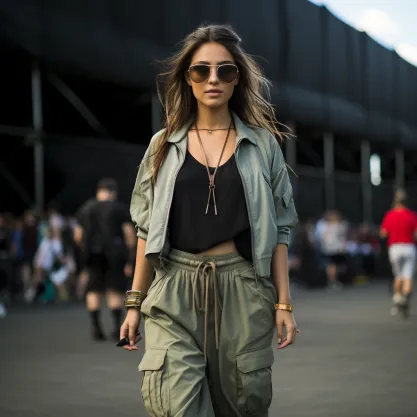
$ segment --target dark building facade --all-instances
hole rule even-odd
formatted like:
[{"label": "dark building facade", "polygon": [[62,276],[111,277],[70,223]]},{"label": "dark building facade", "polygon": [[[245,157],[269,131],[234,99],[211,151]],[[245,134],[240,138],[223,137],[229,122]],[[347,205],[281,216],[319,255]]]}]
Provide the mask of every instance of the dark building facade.
[{"label": "dark building facade", "polygon": [[[245,49],[256,56],[273,84],[272,95],[279,120],[292,128],[298,138],[284,144],[287,160],[299,177],[293,177],[298,209],[302,218],[320,215],[325,208],[336,207],[354,221],[379,221],[390,203],[394,186],[405,186],[410,190],[411,204],[417,206],[417,73],[417,69],[373,40],[365,33],[357,31],[339,20],[324,7],[319,7],[305,0],[265,0],[256,4],[247,0],[196,2],[189,0],[148,2],[128,0],[79,0],[52,2],[29,0],[17,0],[0,5],[0,45],[7,60],[2,79],[7,93],[1,101],[6,110],[0,117],[1,146],[13,157],[3,159],[0,166],[7,192],[16,207],[32,202],[56,200],[69,209],[90,193],[95,179],[109,172],[121,180],[123,197],[128,199],[137,166],[152,133],[161,125],[161,113],[155,95],[156,62],[172,53],[178,41],[203,22],[231,23],[243,39]],[[23,175],[15,166],[23,161],[35,178]],[[380,174],[370,171],[372,155],[380,161]]]}]

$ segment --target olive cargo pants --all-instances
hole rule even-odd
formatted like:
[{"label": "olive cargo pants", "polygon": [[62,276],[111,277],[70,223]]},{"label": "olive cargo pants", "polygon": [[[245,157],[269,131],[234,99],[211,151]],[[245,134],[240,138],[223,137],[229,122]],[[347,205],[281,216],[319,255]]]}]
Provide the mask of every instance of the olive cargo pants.
[{"label": "olive cargo pants", "polygon": [[236,253],[208,258],[172,250],[165,269],[158,271],[156,277],[142,306],[142,311],[145,322],[145,334],[146,350],[138,370],[143,371],[142,388],[142,398],[149,415],[157,417],[266,417],[272,398],[271,367],[274,360],[272,345],[275,323],[274,305],[277,294],[270,280],[257,278],[250,263]]}]

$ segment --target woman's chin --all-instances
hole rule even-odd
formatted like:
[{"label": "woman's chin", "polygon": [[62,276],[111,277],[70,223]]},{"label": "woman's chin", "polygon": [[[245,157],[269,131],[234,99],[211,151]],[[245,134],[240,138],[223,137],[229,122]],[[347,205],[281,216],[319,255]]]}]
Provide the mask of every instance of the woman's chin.
[{"label": "woman's chin", "polygon": [[228,103],[229,102],[224,100],[211,99],[210,100],[206,100],[200,101],[200,105],[201,104],[205,107],[212,109],[218,109],[222,107],[227,107]]}]

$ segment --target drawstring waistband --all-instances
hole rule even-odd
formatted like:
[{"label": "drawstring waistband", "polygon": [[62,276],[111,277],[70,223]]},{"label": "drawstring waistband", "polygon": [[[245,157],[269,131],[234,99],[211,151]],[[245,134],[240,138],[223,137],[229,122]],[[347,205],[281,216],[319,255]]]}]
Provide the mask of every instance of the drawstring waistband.
[{"label": "drawstring waistband", "polygon": [[[204,312],[205,316],[204,333],[204,357],[207,358],[207,344],[208,322],[210,299],[210,293],[211,287],[213,288],[215,329],[215,338],[216,348],[218,351],[219,345],[219,316],[222,309],[221,298],[219,290],[218,279],[216,271],[216,264],[211,261],[201,261],[196,268],[192,283],[193,289],[193,306],[200,312]],[[201,305],[204,300],[204,307]]]},{"label": "drawstring waistband", "polygon": [[208,325],[210,313],[210,307],[214,308],[215,345],[219,350],[220,326],[222,303],[219,278],[223,272],[229,271],[244,270],[253,266],[238,253],[232,253],[220,255],[208,256],[196,255],[173,249],[172,248],[166,260],[175,267],[191,272],[191,282],[193,294],[193,308],[199,313],[204,313],[204,355],[207,360]]}]

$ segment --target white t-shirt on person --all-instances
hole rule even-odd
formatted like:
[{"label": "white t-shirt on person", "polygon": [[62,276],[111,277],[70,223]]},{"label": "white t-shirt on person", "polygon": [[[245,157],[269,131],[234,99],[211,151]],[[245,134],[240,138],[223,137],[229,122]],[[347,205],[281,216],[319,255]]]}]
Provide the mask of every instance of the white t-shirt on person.
[{"label": "white t-shirt on person", "polygon": [[36,253],[34,260],[34,267],[41,268],[47,271],[51,270],[56,256],[63,255],[63,247],[61,239],[52,239],[45,237],[42,241]]},{"label": "white t-shirt on person", "polygon": [[324,254],[328,255],[332,255],[339,254],[344,252],[346,248],[346,241],[347,227],[344,222],[332,223],[327,223],[322,225],[320,236],[321,249]]}]

